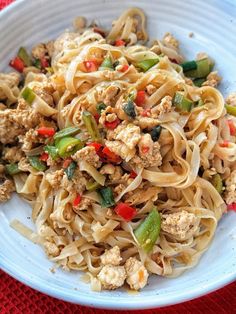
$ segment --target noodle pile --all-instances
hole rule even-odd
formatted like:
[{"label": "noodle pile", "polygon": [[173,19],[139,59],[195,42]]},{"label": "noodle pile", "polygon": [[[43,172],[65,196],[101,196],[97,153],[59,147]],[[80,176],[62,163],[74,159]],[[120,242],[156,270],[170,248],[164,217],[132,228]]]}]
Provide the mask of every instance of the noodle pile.
[{"label": "noodle pile", "polygon": [[[226,203],[233,204],[234,200],[227,202],[227,185],[235,168],[236,151],[235,136],[230,133],[223,96],[217,89],[207,84],[197,87],[185,76],[181,64],[183,59],[173,38],[169,41],[162,40],[155,41],[150,47],[142,45],[149,39],[145,29],[145,15],[140,9],[132,8],[123,13],[114,23],[109,34],[94,25],[87,28],[83,19],[77,20],[78,28],[76,32],[66,32],[55,41],[50,70],[45,74],[34,69],[26,75],[23,88],[10,87],[0,80],[0,89],[6,95],[7,105],[12,109],[1,109],[2,117],[10,116],[6,129],[23,122],[16,116],[25,112],[33,115],[28,129],[24,121],[23,126],[15,130],[14,140],[6,142],[0,133],[0,139],[4,145],[4,152],[15,145],[21,156],[17,162],[20,171],[12,175],[17,193],[32,205],[32,216],[36,229],[35,234],[16,221],[12,221],[12,226],[33,241],[41,245],[50,259],[66,270],[81,270],[89,273],[93,290],[112,289],[121,286],[101,277],[101,272],[104,267],[100,257],[111,248],[118,247],[122,259],[120,266],[109,261],[107,276],[113,271],[122,273],[124,264],[132,257],[134,263],[139,261],[144,273],[173,277],[194,266],[212,241],[218,222],[226,208]],[[37,130],[43,126],[53,128],[58,131],[75,125],[80,131],[74,137],[84,142],[84,148],[70,156],[53,159],[50,154],[40,160],[47,166],[44,170],[37,169],[28,161],[31,156],[43,156],[45,145],[54,145],[50,137],[40,137]],[[147,253],[140,245],[134,232],[152,210],[155,205],[161,217],[161,231],[151,251]],[[91,113],[96,119],[101,140],[93,141],[83,119],[83,111]],[[115,206],[102,206],[98,191],[102,186],[111,188],[114,194]],[[117,162],[102,159],[89,144],[99,142],[117,157]],[[135,208],[136,214],[131,220],[122,218],[113,208],[121,202]],[[184,111],[174,105],[175,93],[180,93],[194,104],[190,110]],[[22,92],[26,86],[37,95],[31,107],[22,96]],[[140,61],[159,60],[145,72],[140,69]],[[72,161],[77,166],[73,176],[70,180],[65,170]],[[150,131],[157,126],[162,126],[158,140],[151,138]],[[212,180],[218,174],[223,185],[222,191],[218,191]],[[140,106],[136,103],[138,91],[145,91],[145,100]],[[123,110],[128,98],[133,105],[135,114]],[[88,182],[99,182],[97,191],[86,188]],[[142,288],[145,284],[132,283],[133,277],[127,281],[133,289]],[[112,61],[112,69],[103,65],[104,57]],[[4,154],[2,160],[3,166],[13,162]],[[105,109],[98,114],[97,107],[102,102]],[[99,181],[99,174],[104,178],[105,183]],[[9,176],[5,175],[5,180],[12,181]],[[235,122],[235,117],[231,116],[231,121]]]}]

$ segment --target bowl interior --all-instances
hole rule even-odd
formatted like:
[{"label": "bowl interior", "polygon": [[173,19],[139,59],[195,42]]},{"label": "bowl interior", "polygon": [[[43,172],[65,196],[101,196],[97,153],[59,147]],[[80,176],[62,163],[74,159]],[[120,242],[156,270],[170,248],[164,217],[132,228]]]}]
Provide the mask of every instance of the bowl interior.
[{"label": "bowl interior", "polygon": [[[91,20],[95,19],[99,24],[109,27],[112,20],[119,16],[125,8],[136,6],[144,9],[147,16],[149,34],[151,39],[160,38],[167,32],[171,32],[180,40],[182,52],[190,59],[194,58],[197,52],[204,51],[215,59],[217,68],[223,78],[223,82],[220,88],[225,95],[236,89],[236,70],[234,66],[236,51],[235,41],[236,15],[236,6],[230,1],[212,0],[208,1],[198,0],[197,5],[195,0],[184,1],[180,0],[139,1],[111,0],[71,0],[31,1],[19,0],[0,14],[0,70],[10,70],[7,65],[16,52],[19,46],[30,47],[34,44],[55,38],[64,30],[71,27],[73,18],[82,15]],[[224,216],[220,222],[213,242],[209,249],[203,256],[197,266],[175,279],[169,279],[152,276],[147,287],[139,293],[131,294],[124,289],[111,292],[105,291],[97,293],[91,291],[89,286],[80,280],[81,274],[73,272],[67,273],[57,269],[54,274],[49,270],[53,265],[48,261],[41,248],[25,239],[9,227],[9,222],[16,218],[32,228],[35,228],[30,218],[31,208],[23,201],[16,196],[9,202],[0,206],[0,267],[16,278],[32,287],[55,297],[69,301],[95,307],[126,309],[130,308],[137,309],[168,305],[184,301],[202,295],[220,287],[236,278],[236,256],[235,252],[236,226],[236,214],[232,212]],[[193,31],[193,38],[188,36]]]}]

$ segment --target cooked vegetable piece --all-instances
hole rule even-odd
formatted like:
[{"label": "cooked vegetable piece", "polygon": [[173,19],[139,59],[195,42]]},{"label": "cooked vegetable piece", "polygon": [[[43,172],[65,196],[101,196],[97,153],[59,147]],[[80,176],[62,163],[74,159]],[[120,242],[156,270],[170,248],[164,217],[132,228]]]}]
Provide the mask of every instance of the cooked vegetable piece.
[{"label": "cooked vegetable piece", "polygon": [[111,58],[109,57],[108,57],[104,59],[100,67],[99,66],[99,70],[105,70],[109,69],[110,70],[114,70]]},{"label": "cooked vegetable piece", "polygon": [[236,107],[234,106],[229,105],[225,105],[225,107],[227,111],[227,113],[231,115],[236,117]]},{"label": "cooked vegetable piece", "polygon": [[161,134],[162,128],[159,124],[158,126],[154,127],[151,131],[150,133],[151,137],[154,142],[157,141],[158,141],[159,138]]},{"label": "cooked vegetable piece", "polygon": [[204,82],[205,82],[205,78],[196,78],[198,79],[194,79],[193,82],[195,86],[200,87],[201,87]]},{"label": "cooked vegetable piece", "polygon": [[145,72],[155,65],[159,62],[159,59],[157,58],[155,59],[147,59],[142,61],[137,64],[137,67],[141,69]]},{"label": "cooked vegetable piece", "polygon": [[32,89],[26,86],[21,93],[21,96],[30,104],[32,104],[36,96],[36,95]]},{"label": "cooked vegetable piece", "polygon": [[29,55],[24,47],[20,47],[20,48],[17,55],[24,63],[25,66],[30,66],[32,65],[32,61]]},{"label": "cooked vegetable piece", "polygon": [[58,149],[58,153],[60,157],[68,157],[70,156],[80,149],[84,147],[84,146],[83,142],[79,139],[71,137],[63,137],[65,138],[61,138],[56,144],[56,148]]},{"label": "cooked vegetable piece", "polygon": [[104,186],[105,182],[106,179],[104,175],[103,175],[93,166],[84,160],[81,160],[79,166],[81,171],[85,171],[97,182],[101,185]]},{"label": "cooked vegetable piece", "polygon": [[19,173],[22,171],[18,168],[18,164],[16,163],[12,164],[14,163],[10,164],[8,164],[5,166],[6,172],[10,175],[14,175]]},{"label": "cooked vegetable piece", "polygon": [[191,108],[193,104],[193,102],[185,97],[184,96],[183,94],[176,92],[173,102],[173,103],[176,107],[177,108],[181,110],[182,111],[188,112],[191,111]]},{"label": "cooked vegetable piece", "polygon": [[145,103],[146,96],[145,91],[141,90],[137,92],[137,95],[135,99],[135,102],[137,106],[143,106]]},{"label": "cooked vegetable piece", "polygon": [[128,101],[123,107],[123,109],[128,116],[133,119],[137,116],[136,115],[134,104],[133,101],[129,100]]},{"label": "cooked vegetable piece", "polygon": [[102,186],[97,182],[95,181],[88,181],[86,184],[86,189],[89,191],[94,191],[96,190],[100,187]]},{"label": "cooked vegetable piece", "polygon": [[101,200],[101,206],[104,207],[110,207],[114,205],[115,205],[115,203],[113,193],[111,188],[110,187],[107,187],[100,189],[98,192],[99,195]]},{"label": "cooked vegetable piece", "polygon": [[44,148],[44,151],[48,153],[54,161],[56,159],[59,157],[58,154],[58,149],[54,146],[50,145],[46,145]]},{"label": "cooked vegetable piece", "polygon": [[22,72],[23,72],[25,65],[24,67],[24,62],[18,57],[16,57],[10,61],[9,65],[17,71],[21,73]]},{"label": "cooked vegetable piece", "polygon": [[228,210],[236,211],[236,203],[230,203],[232,204],[228,204],[227,207]]},{"label": "cooked vegetable piece", "polygon": [[45,152],[41,154],[39,158],[40,160],[46,162],[48,160],[49,156],[49,154]]},{"label": "cooked vegetable piece", "polygon": [[64,170],[67,176],[68,180],[71,180],[72,179],[77,166],[77,165],[73,160],[65,170]]},{"label": "cooked vegetable piece", "polygon": [[196,61],[197,65],[197,69],[189,71],[186,71],[185,74],[186,76],[196,78],[203,78],[207,77],[207,76],[211,71],[211,66],[210,62],[208,58],[206,58]]},{"label": "cooked vegetable piece", "polygon": [[157,240],[159,236],[161,227],[161,218],[159,213],[156,208],[155,206],[150,213],[148,215],[140,224],[134,232],[134,234],[139,244],[143,249],[147,253],[151,251]]},{"label": "cooked vegetable piece", "polygon": [[94,142],[87,143],[87,146],[91,146],[95,148],[96,153],[97,153],[101,150],[102,150],[103,147],[102,144],[95,142]]},{"label": "cooked vegetable piece", "polygon": [[125,41],[121,39],[117,39],[114,44],[114,45],[118,47],[119,46],[125,46],[126,42]]},{"label": "cooked vegetable piece", "polygon": [[226,121],[228,122],[229,130],[230,130],[230,134],[231,136],[235,136],[236,134],[236,127],[235,123],[231,120]]},{"label": "cooked vegetable piece", "polygon": [[121,216],[124,220],[129,221],[133,219],[136,216],[137,212],[136,208],[134,208],[124,203],[119,203],[114,209],[117,215]]},{"label": "cooked vegetable piece", "polygon": [[197,69],[197,63],[194,59],[193,61],[187,61],[179,65],[181,65],[183,69],[183,73],[184,72]]},{"label": "cooked vegetable piece", "polygon": [[220,175],[219,174],[215,174],[214,176],[213,174],[211,181],[212,185],[213,185],[219,194],[221,194],[223,190],[223,183]]},{"label": "cooked vegetable piece", "polygon": [[79,205],[81,201],[81,196],[79,195],[77,195],[73,202],[73,206],[75,207]]},{"label": "cooked vegetable piece", "polygon": [[95,119],[91,113],[87,111],[83,111],[82,115],[82,119],[86,127],[89,134],[94,141],[101,141],[101,135],[100,135],[98,127]]},{"label": "cooked vegetable piece", "polygon": [[102,152],[98,154],[102,159],[105,159],[105,161],[115,163],[120,163],[122,161],[121,157],[117,155],[113,152],[107,147],[105,146],[102,150]]},{"label": "cooked vegetable piece", "polygon": [[61,130],[55,133],[57,134],[54,135],[54,139],[56,140],[69,136],[73,136],[80,132],[80,131],[79,127],[73,126],[72,127],[68,127]]},{"label": "cooked vegetable piece", "polygon": [[30,163],[33,168],[39,171],[45,171],[47,167],[46,168],[46,164],[42,161],[40,160],[38,156],[31,156],[29,157],[28,158],[28,159]]},{"label": "cooked vegetable piece", "polygon": [[105,127],[112,130],[116,128],[120,123],[121,122],[118,117],[117,119],[111,122],[106,121],[104,125],[105,125]]},{"label": "cooked vegetable piece", "polygon": [[55,132],[55,129],[51,127],[41,127],[37,129],[37,133],[42,136],[46,137],[50,137],[54,136]]},{"label": "cooked vegetable piece", "polygon": [[106,105],[104,103],[100,103],[98,105],[97,103],[96,109],[97,111],[101,116],[101,112],[106,109]]},{"label": "cooked vegetable piece", "polygon": [[36,68],[41,69],[41,63],[40,59],[35,59],[33,62],[33,64]]}]

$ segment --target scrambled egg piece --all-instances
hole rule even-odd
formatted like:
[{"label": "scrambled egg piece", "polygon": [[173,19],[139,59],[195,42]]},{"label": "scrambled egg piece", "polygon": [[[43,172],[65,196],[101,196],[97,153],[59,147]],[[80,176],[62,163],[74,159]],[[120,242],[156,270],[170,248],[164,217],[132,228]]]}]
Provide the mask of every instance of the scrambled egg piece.
[{"label": "scrambled egg piece", "polygon": [[135,290],[139,290],[146,286],[149,274],[148,274],[147,270],[143,264],[135,258],[131,257],[126,261],[125,266],[125,268],[127,276],[126,280],[129,285],[131,289]]},{"label": "scrambled egg piece", "polygon": [[[14,89],[12,88],[17,87],[20,81],[20,74],[19,74],[15,72],[11,72],[11,73],[4,74],[6,73],[0,73],[0,83],[7,85],[10,89]],[[4,100],[7,99],[7,96],[1,88],[0,90],[0,100]]]},{"label": "scrambled egg piece", "polygon": [[127,124],[126,123],[122,123],[115,129],[114,134],[114,138],[123,142],[128,148],[132,150],[137,144],[141,138],[140,129],[139,127],[131,123]]}]

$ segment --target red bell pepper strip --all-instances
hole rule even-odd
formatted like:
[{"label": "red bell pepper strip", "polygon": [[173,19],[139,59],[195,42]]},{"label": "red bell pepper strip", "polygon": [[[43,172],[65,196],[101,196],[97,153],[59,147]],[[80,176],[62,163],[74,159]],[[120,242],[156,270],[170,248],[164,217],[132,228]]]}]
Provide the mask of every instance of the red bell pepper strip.
[{"label": "red bell pepper strip", "polygon": [[138,91],[137,94],[135,101],[135,102],[137,106],[143,106],[145,104],[145,100],[146,96],[145,91],[141,90],[142,91]]},{"label": "red bell pepper strip", "polygon": [[120,123],[120,121],[118,117],[117,119],[111,122],[106,121],[105,123],[105,127],[112,130],[116,128]]},{"label": "red bell pepper strip", "polygon": [[114,209],[117,215],[121,216],[124,220],[129,221],[133,219],[137,214],[137,210],[135,208],[131,207],[124,203],[119,203]]},{"label": "red bell pepper strip", "polygon": [[225,148],[229,147],[229,141],[228,140],[224,140],[223,142],[219,144],[219,146]]},{"label": "red bell pepper strip", "polygon": [[39,158],[41,161],[45,161],[45,163],[48,159],[49,158],[49,154],[45,152],[44,153],[43,152]]},{"label": "red bell pepper strip", "polygon": [[63,169],[69,168],[68,167],[72,161],[72,159],[70,158],[66,158],[63,162],[63,166],[62,164]]},{"label": "red bell pepper strip", "polygon": [[23,72],[24,68],[24,62],[18,57],[16,57],[10,61],[9,65],[17,71],[19,72]]},{"label": "red bell pepper strip", "polygon": [[97,153],[102,150],[103,147],[102,144],[101,144],[97,142],[90,142],[92,143],[87,143],[87,146],[91,146],[95,148],[96,153]]},{"label": "red bell pepper strip", "polygon": [[94,116],[95,119],[97,124],[99,124],[100,113],[99,115],[99,113],[95,113]]},{"label": "red bell pepper strip", "polygon": [[123,66],[119,71],[120,72],[125,72],[129,69],[129,65],[126,64],[124,65]]},{"label": "red bell pepper strip", "polygon": [[233,136],[236,134],[236,127],[233,121],[232,120],[228,120],[228,124],[230,131],[230,135]]},{"label": "red bell pepper strip", "polygon": [[122,160],[120,156],[119,156],[113,152],[107,147],[104,147],[102,151],[102,155],[104,155],[101,157],[105,157],[105,159],[109,162],[118,163],[122,161],[120,160]]},{"label": "red bell pepper strip", "polygon": [[81,196],[79,195],[77,195],[73,202],[73,207],[75,207],[79,205],[81,201]]},{"label": "red bell pepper strip", "polygon": [[236,203],[232,203],[227,205],[227,209],[230,210],[236,211]]},{"label": "red bell pepper strip", "polygon": [[93,72],[98,70],[98,65],[96,61],[84,61],[84,65],[86,69],[87,72]]},{"label": "red bell pepper strip", "polygon": [[41,67],[44,69],[48,67],[49,67],[49,63],[47,59],[45,57],[41,57],[40,59]]},{"label": "red bell pepper strip", "polygon": [[56,133],[54,128],[50,127],[41,127],[38,129],[37,130],[38,135],[40,135],[44,137],[50,137],[54,136],[55,132]]},{"label": "red bell pepper strip", "polygon": [[137,176],[136,172],[134,172],[133,169],[130,173],[130,176],[128,177],[132,178],[136,178]]},{"label": "red bell pepper strip", "polygon": [[143,154],[149,153],[148,152],[150,148],[146,146],[143,146],[145,147],[141,147],[143,148],[141,149]]},{"label": "red bell pepper strip", "polygon": [[116,40],[114,45],[118,47],[119,46],[125,46],[126,42],[125,41],[121,39],[118,39]]}]

